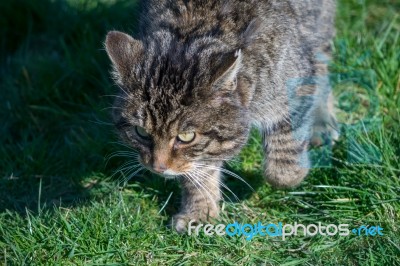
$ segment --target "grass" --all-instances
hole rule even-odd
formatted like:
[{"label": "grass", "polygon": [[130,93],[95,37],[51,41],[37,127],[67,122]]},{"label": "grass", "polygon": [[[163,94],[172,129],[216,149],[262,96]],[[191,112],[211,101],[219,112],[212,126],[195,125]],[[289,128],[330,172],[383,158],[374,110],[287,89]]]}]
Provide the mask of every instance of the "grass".
[{"label": "grass", "polygon": [[226,183],[239,196],[240,201],[230,202],[228,198],[223,204],[224,212],[219,222],[227,224],[235,220],[245,223],[265,222],[338,224],[347,223],[353,228],[363,225],[379,225],[384,228],[384,236],[289,237],[285,242],[277,238],[259,236],[248,242],[242,237],[215,237],[178,235],[166,227],[169,217],[178,209],[179,189],[176,183],[145,174],[133,178],[121,188],[112,173],[124,162],[125,158],[112,158],[106,166],[104,157],[120,149],[108,114],[112,98],[103,95],[114,94],[116,90],[109,78],[109,63],[102,46],[106,31],[113,29],[135,31],[137,8],[135,1],[75,0],[59,1],[41,0],[14,0],[0,2],[0,76],[0,263],[7,265],[37,264],[116,265],[146,264],[161,265],[374,265],[400,265],[400,169],[399,165],[400,145],[400,65],[400,3],[394,0],[341,0],[337,12],[337,37],[334,43],[334,58],[331,68],[334,91],[337,97],[342,134],[340,141],[335,147],[312,151],[315,167],[308,178],[299,188],[289,191],[277,191],[264,184],[262,178],[260,139],[256,132],[231,169],[245,178],[255,188],[254,192],[236,180],[227,177]]}]

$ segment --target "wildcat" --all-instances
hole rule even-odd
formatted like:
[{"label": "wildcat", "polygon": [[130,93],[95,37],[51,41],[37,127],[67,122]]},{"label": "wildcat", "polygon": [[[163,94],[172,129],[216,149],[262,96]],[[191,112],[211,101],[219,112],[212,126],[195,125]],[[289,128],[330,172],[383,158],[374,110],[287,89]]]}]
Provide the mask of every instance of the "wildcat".
[{"label": "wildcat", "polygon": [[221,174],[223,163],[236,155],[246,143],[252,126],[258,127],[263,137],[263,148],[265,156],[265,179],[272,185],[278,188],[294,187],[304,179],[309,170],[308,148],[310,143],[318,145],[328,138],[330,142],[338,138],[328,77],[327,61],[330,53],[330,42],[334,35],[333,25],[335,9],[334,0],[181,0],[152,0],[143,2],[143,10],[140,20],[140,30],[135,38],[122,32],[112,31],[107,34],[105,47],[113,66],[113,77],[120,90],[114,105],[113,118],[122,138],[139,152],[140,163],[147,168],[166,177],[176,177],[180,182],[182,189],[181,211],[172,218],[172,223],[177,232],[184,232],[190,220],[202,221],[217,217],[219,213]]}]

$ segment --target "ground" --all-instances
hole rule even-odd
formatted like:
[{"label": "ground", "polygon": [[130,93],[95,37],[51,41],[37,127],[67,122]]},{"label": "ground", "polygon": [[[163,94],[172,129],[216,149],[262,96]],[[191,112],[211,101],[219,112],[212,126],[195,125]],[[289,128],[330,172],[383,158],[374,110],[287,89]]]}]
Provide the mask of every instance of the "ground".
[{"label": "ground", "polygon": [[246,179],[254,191],[235,178],[227,176],[226,183],[237,196],[239,201],[227,190],[220,222],[226,224],[236,221],[243,223],[296,223],[348,224],[352,229],[363,225],[383,227],[384,236],[294,236],[286,238],[256,236],[249,242],[243,237],[218,237],[178,235],[167,227],[169,217],[176,211],[180,195],[177,183],[144,173],[119,184],[120,173],[113,174],[129,157],[111,157],[113,153],[125,149],[118,141],[109,114],[115,88],[110,80],[108,59],[102,45],[106,32],[113,29],[134,32],[137,19],[137,5],[135,1],[79,0],[56,1],[44,0],[10,0],[0,2],[0,107],[0,262],[9,265],[35,264],[112,265],[148,264],[159,265],[400,265],[400,169],[399,165],[400,145],[400,70],[400,2],[393,0],[339,0],[337,15],[337,36],[334,42],[334,55],[331,67],[331,79],[338,102],[337,107],[342,136],[334,148],[327,147],[312,151],[314,166],[308,178],[298,188],[287,191],[274,190],[263,182],[261,163],[260,137],[254,132],[249,144],[235,161],[226,167]]}]

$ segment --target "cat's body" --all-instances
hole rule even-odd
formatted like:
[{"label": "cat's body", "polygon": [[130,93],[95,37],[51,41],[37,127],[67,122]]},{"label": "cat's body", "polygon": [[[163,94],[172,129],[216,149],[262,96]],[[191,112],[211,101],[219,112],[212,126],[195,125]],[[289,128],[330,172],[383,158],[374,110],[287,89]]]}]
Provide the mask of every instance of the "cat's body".
[{"label": "cat's body", "polygon": [[114,66],[116,83],[121,87],[121,93],[115,104],[114,119],[124,138],[140,151],[142,163],[148,168],[165,175],[180,176],[183,191],[182,210],[173,220],[175,228],[182,232],[190,220],[204,220],[218,215],[220,195],[220,168],[225,161],[238,153],[247,140],[251,125],[260,128],[264,139],[266,181],[277,187],[291,187],[300,183],[308,172],[307,148],[310,141],[319,144],[321,134],[329,135],[331,139],[337,138],[337,131],[331,126],[335,124],[326,64],[334,31],[333,22],[335,7],[333,0],[273,0],[251,1],[225,0],[208,1],[192,0],[182,1],[164,0],[145,3],[139,35],[136,40],[120,32],[109,32],[105,46]]}]

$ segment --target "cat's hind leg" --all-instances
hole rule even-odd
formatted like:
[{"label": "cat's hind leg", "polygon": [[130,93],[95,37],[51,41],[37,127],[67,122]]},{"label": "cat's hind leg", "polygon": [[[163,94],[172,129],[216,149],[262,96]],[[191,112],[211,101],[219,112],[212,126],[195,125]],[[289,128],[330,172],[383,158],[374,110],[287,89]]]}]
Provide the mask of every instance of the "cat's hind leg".
[{"label": "cat's hind leg", "polygon": [[264,133],[263,137],[264,153],[265,160],[264,164],[266,181],[274,187],[279,188],[289,188],[297,186],[305,178],[309,171],[310,166],[307,149],[308,147],[308,136],[300,136],[295,132],[303,132],[307,134],[310,130],[310,125],[306,124],[296,131],[293,131],[290,125],[286,125],[277,132],[270,134]]}]

